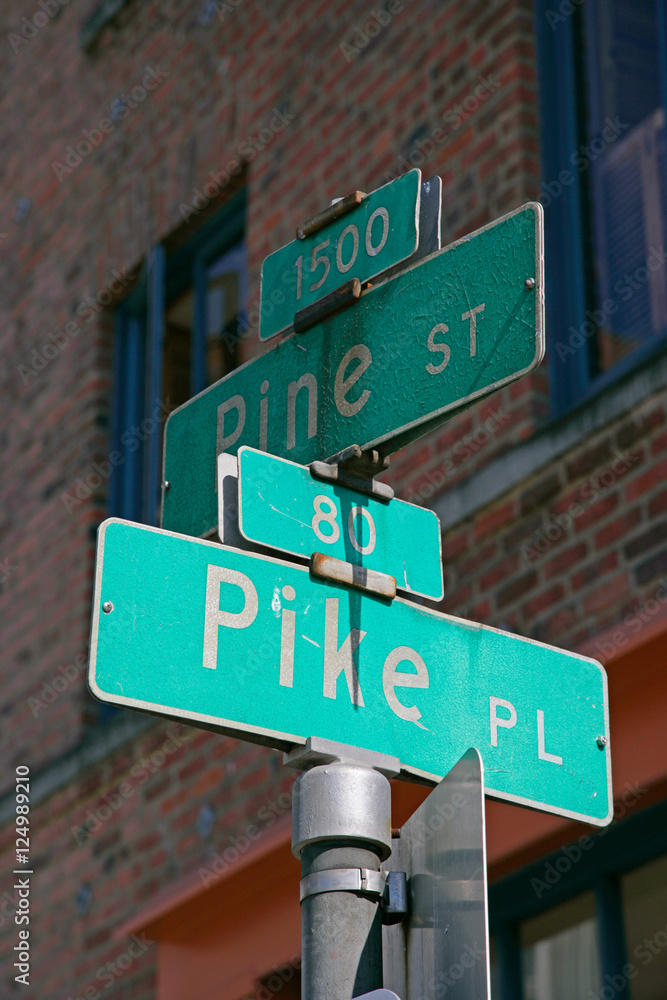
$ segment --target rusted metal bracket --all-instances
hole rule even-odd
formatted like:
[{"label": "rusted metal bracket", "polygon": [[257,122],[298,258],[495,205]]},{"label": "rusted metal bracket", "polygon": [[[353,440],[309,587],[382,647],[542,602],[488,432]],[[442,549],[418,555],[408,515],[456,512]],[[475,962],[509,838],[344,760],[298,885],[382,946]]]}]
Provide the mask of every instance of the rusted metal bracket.
[{"label": "rusted metal bracket", "polygon": [[350,194],[336,201],[324,210],[297,227],[296,232],[296,240],[302,240],[339,218],[358,206],[367,195],[361,191],[355,191]]},{"label": "rusted metal bracket", "polygon": [[381,457],[376,450],[363,451],[358,445],[354,444],[326,460],[312,462],[309,467],[313,477],[324,481],[333,482],[386,502],[394,498],[394,490],[387,484],[375,481],[374,477],[389,467],[390,456]]},{"label": "rusted metal bracket", "polygon": [[320,553],[314,551],[310,558],[310,571],[314,576],[339,583],[392,600],[396,597],[397,580],[388,574],[373,570]]},{"label": "rusted metal bracket", "polygon": [[294,330],[297,334],[302,333],[331,316],[347,308],[359,299],[361,292],[361,283],[356,277],[348,281],[327,295],[308,306],[295,313],[294,320]]}]

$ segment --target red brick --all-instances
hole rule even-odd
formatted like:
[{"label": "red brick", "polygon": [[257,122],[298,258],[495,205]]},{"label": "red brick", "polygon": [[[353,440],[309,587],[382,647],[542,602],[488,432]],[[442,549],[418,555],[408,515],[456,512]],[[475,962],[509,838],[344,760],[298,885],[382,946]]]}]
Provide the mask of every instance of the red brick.
[{"label": "red brick", "polygon": [[627,503],[631,503],[639,497],[643,495],[659,485],[664,484],[667,480],[667,458],[657,463],[627,484],[625,487],[625,499]]},{"label": "red brick", "polygon": [[572,575],[571,580],[572,589],[576,591],[587,585],[594,580],[599,579],[604,579],[605,576],[617,568],[619,560],[617,552],[613,551],[603,557],[585,565]]},{"label": "red brick", "polygon": [[493,508],[479,519],[475,524],[474,531],[476,540],[480,541],[491,533],[509,524],[514,519],[516,506],[514,499],[500,505]]},{"label": "red brick", "polygon": [[658,455],[667,450],[667,431],[653,439],[651,446],[651,454],[655,456]]},{"label": "red brick", "polygon": [[563,574],[570,568],[583,560],[587,554],[588,550],[588,544],[584,541],[580,541],[566,549],[559,552],[546,563],[543,568],[543,573],[546,580],[550,579],[555,576]]},{"label": "red brick", "polygon": [[490,590],[498,584],[509,579],[520,568],[520,557],[518,552],[515,552],[500,561],[480,576],[479,584],[482,591]]},{"label": "red brick", "polygon": [[591,526],[600,522],[617,507],[620,499],[618,492],[610,495],[605,495],[590,506],[580,515],[576,517],[575,522],[577,533],[584,531]]},{"label": "red brick", "polygon": [[591,593],[584,598],[583,605],[584,614],[592,614],[612,605],[626,594],[630,585],[627,572],[622,572],[613,578],[602,583]]},{"label": "red brick", "polygon": [[523,605],[522,611],[526,619],[529,620],[559,601],[565,596],[565,589],[562,583],[557,583],[537,594]]},{"label": "red brick", "polygon": [[445,430],[437,437],[435,449],[437,453],[448,450],[465,437],[470,434],[473,428],[473,422],[471,416],[468,415],[462,418],[452,420],[449,424],[445,425]]},{"label": "red brick", "polygon": [[567,472],[570,480],[577,480],[607,466],[612,455],[611,440],[607,439],[592,446],[586,447],[578,454],[567,462]]},{"label": "red brick", "polygon": [[535,571],[531,571],[517,578],[498,591],[496,597],[497,608],[502,609],[511,603],[515,602],[536,586],[537,582],[537,575]]},{"label": "red brick", "polygon": [[648,507],[648,512],[650,517],[656,517],[667,511],[667,488],[660,493],[654,496],[650,501]]},{"label": "red brick", "polygon": [[443,563],[450,560],[454,560],[464,552],[468,550],[469,542],[469,535],[466,529],[457,528],[442,537],[442,553]]},{"label": "red brick", "polygon": [[594,544],[596,548],[602,548],[622,538],[634,529],[641,519],[641,512],[638,507],[630,511],[609,522],[599,531],[594,535]]}]

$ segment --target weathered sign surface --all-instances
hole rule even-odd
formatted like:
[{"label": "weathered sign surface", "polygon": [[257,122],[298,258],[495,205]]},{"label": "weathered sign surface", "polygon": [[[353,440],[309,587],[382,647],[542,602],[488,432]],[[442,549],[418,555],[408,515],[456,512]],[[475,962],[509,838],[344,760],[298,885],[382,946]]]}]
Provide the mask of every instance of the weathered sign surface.
[{"label": "weathered sign surface", "polygon": [[163,497],[162,527],[196,536],[215,530],[217,521],[216,458],[222,452],[235,453],[243,443],[302,464],[329,458],[352,443],[389,454],[448,419],[454,412],[536,368],[544,355],[543,304],[542,213],[540,205],[528,204],[363,293],[357,304],[303,333],[283,340],[272,350],[239,368],[173,412],[165,428],[164,479],[170,483]]},{"label": "weathered sign surface", "polygon": [[238,450],[238,514],[241,534],[248,541],[306,558],[317,552],[395,577],[399,590],[441,601],[443,594],[440,527],[438,517],[430,510],[395,498],[387,503],[335,484],[314,479],[308,468],[245,446]]},{"label": "weathered sign surface", "polygon": [[90,650],[89,685],[100,700],[176,718],[284,749],[316,736],[400,757],[403,774],[438,782],[471,746],[478,748],[484,763],[487,794],[603,826],[612,816],[606,673],[596,661],[489,627],[434,612],[398,597],[392,602],[311,578],[306,567],[111,518],[100,526]]},{"label": "weathered sign surface", "polygon": [[410,257],[416,250],[419,237],[421,171],[415,168],[365,197],[360,205],[325,227],[302,239],[295,240],[266,257],[262,265],[260,315],[260,339],[266,340],[286,330],[292,325],[295,313],[318,300],[354,277],[364,282]]}]

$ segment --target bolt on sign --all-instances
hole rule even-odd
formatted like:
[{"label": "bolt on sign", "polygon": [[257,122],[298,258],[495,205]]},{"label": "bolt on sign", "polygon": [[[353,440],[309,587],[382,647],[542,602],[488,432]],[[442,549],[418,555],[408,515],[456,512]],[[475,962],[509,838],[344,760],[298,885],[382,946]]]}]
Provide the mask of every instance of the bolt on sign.
[{"label": "bolt on sign", "polygon": [[500,630],[432,611],[400,598],[391,601],[310,577],[307,567],[112,518],[100,526],[90,648],[89,683],[92,693],[103,701],[166,716],[281,749],[303,744],[313,735],[400,758],[402,775],[437,783],[472,745],[480,751],[485,771],[486,794],[600,826],[610,822],[612,809],[606,674],[597,661]]},{"label": "bolt on sign", "polygon": [[247,445],[304,465],[331,457],[352,444],[388,455],[443,423],[457,411],[533,370],[544,356],[542,207],[532,202],[365,291],[353,306],[318,323],[305,333],[290,335],[262,356],[237,369],[173,412],[166,422],[163,479],[170,484],[163,494],[162,527],[198,537],[216,529],[216,456]]}]

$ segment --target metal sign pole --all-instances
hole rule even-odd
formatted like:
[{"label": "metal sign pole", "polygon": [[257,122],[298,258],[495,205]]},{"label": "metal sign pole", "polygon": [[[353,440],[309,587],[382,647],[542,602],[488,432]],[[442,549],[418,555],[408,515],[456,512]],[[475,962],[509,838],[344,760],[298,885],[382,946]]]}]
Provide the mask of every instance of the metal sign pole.
[{"label": "metal sign pole", "polygon": [[398,774],[401,765],[397,759],[314,738],[285,756],[285,764],[305,769],[295,783],[292,818],[292,852],[301,859],[300,895],[302,911],[302,996],[308,1000],[348,1000],[382,987],[382,901],[386,877],[379,865],[391,854],[391,798],[388,777]]}]

